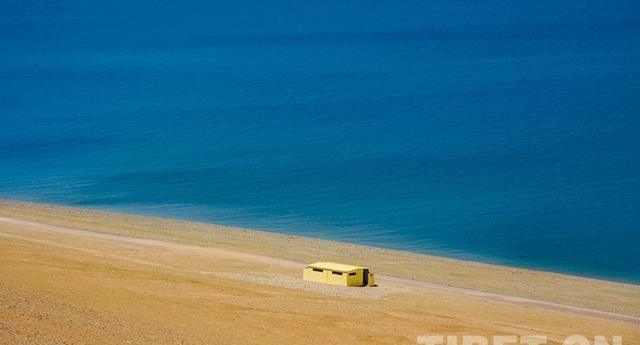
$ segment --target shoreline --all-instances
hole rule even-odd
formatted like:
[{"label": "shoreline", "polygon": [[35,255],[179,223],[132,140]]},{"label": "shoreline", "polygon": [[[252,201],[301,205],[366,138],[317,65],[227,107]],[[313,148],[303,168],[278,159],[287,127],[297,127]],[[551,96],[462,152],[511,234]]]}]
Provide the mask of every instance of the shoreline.
[{"label": "shoreline", "polygon": [[53,204],[34,202],[32,203],[75,208],[120,214],[133,215],[169,220],[190,222],[208,225],[219,226],[241,229],[252,231],[313,239],[381,249],[409,253],[450,260],[475,263],[526,270],[578,277],[588,279],[640,286],[640,277],[636,278],[628,278],[619,275],[613,276],[600,275],[596,273],[580,272],[571,271],[569,268],[563,270],[562,266],[553,266],[556,268],[548,268],[543,265],[529,264],[526,262],[511,262],[486,255],[476,254],[464,254],[460,255],[448,254],[446,250],[440,252],[436,251],[423,251],[400,248],[392,245],[388,246],[371,244],[328,237],[317,237],[310,234],[304,234],[293,232],[282,231],[275,229],[265,229],[255,228],[248,226],[210,222],[205,219],[196,217],[182,216],[177,213],[167,216],[160,215],[155,212],[137,212],[146,208],[144,207],[133,210],[129,210],[125,207],[121,208],[72,206],[60,204]]},{"label": "shoreline", "polygon": [[451,255],[445,253],[416,251],[388,246],[379,246],[371,244],[352,242],[340,239],[316,237],[312,235],[286,232],[268,229],[259,229],[248,227],[210,222],[194,217],[181,217],[175,214],[166,217],[152,212],[144,212],[130,211],[124,208],[95,207],[73,206],[61,204],[15,199],[0,198],[0,209],[3,203],[21,204],[57,208],[65,208],[106,213],[117,215],[137,217],[146,217],[152,219],[198,224],[206,226],[219,227],[230,229],[254,232],[264,234],[269,234],[320,241],[333,242],[357,247],[372,248],[388,251],[426,256],[431,258],[483,265],[493,266],[511,269],[546,273],[606,282],[631,285],[640,287],[640,280],[632,278],[602,276],[597,274],[581,273],[560,269],[548,269],[543,266],[530,265],[505,262],[488,256],[472,254],[468,257]]},{"label": "shoreline", "polygon": [[[300,344],[319,339],[323,342],[345,344],[414,344],[420,336],[431,334],[451,336],[478,335],[488,337],[508,334],[518,336],[547,336],[549,345],[561,345],[570,334],[581,334],[593,339],[594,335],[621,336],[627,342],[640,344],[640,286],[449,259],[322,240],[198,223],[76,208],[0,200],[0,343],[15,344],[87,343],[106,344],[276,344]],[[376,287],[345,287],[304,281],[300,276],[306,263],[329,260],[368,266],[376,275]]]},{"label": "shoreline", "polygon": [[101,233],[172,242],[182,244],[221,248],[250,254],[266,256],[299,262],[308,262],[322,260],[342,261],[371,267],[377,272],[388,276],[500,295],[511,296],[639,317],[640,310],[640,286],[632,284],[505,266],[495,265],[341,242],[196,222],[102,211],[91,209],[52,205],[1,199],[0,204],[0,216]]},{"label": "shoreline", "polygon": [[[547,310],[551,310],[592,317],[640,324],[640,317],[630,316],[621,314],[534,300],[519,297],[502,295],[456,287],[440,285],[427,282],[392,276],[378,275],[376,279],[386,288],[366,289],[363,293],[357,289],[330,291],[336,287],[317,286],[316,292],[325,293],[335,297],[366,298],[380,298],[388,294],[407,292],[414,288],[426,288],[431,290],[447,292],[489,300],[509,303]],[[302,262],[291,261],[273,257],[242,253],[217,248],[175,244],[175,243],[94,232],[82,230],[72,229],[10,218],[0,216],[0,223],[9,224],[20,227],[37,228],[46,232],[69,236],[111,241],[126,244],[132,244],[165,248],[178,248],[188,251],[200,251],[204,249],[215,251],[224,256],[231,257],[239,257],[268,263],[272,265],[300,270],[307,265]],[[52,244],[51,242],[27,238],[18,234],[13,234],[0,232],[0,237],[30,241],[40,243]],[[236,275],[219,275],[230,279],[252,281],[252,279]],[[404,291],[400,289],[384,291],[389,284],[407,287]],[[152,262],[141,260],[134,260],[135,263],[152,266],[158,265]],[[79,249],[76,247],[58,244],[61,248],[74,249]],[[216,273],[204,271],[191,273],[210,275]],[[112,256],[113,258],[123,260],[124,258],[117,256]],[[293,287],[283,283],[280,287]],[[270,285],[268,282],[262,281],[263,284]],[[303,281],[302,284],[309,284]]]}]

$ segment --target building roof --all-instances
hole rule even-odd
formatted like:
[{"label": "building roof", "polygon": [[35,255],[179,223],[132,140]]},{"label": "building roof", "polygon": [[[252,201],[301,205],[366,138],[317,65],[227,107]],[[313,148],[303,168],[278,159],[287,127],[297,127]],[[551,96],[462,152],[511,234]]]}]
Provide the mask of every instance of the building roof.
[{"label": "building roof", "polygon": [[318,262],[310,264],[307,267],[322,269],[326,269],[339,272],[350,272],[359,269],[363,269],[364,267],[350,265],[330,262]]}]

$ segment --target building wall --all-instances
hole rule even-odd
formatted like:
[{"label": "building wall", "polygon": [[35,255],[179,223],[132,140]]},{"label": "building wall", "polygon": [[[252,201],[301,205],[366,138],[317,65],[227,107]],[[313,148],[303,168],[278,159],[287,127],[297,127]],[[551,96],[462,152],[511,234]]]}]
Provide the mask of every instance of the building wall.
[{"label": "building wall", "polygon": [[312,268],[308,267],[303,270],[303,279],[305,280],[334,285],[357,286],[363,286],[363,270],[361,269],[350,272],[335,272],[327,269],[320,271],[315,270]]},{"label": "building wall", "polygon": [[327,270],[327,282],[328,284],[337,285],[348,285],[347,282],[348,274],[343,272],[338,272]]},{"label": "building wall", "polygon": [[[351,286],[362,286],[363,284],[363,271],[361,270],[357,270],[348,274],[348,285]],[[355,275],[351,274],[355,272]]]},{"label": "building wall", "polygon": [[313,270],[312,268],[305,268],[303,272],[303,279],[309,281],[313,281],[323,283],[327,283],[327,272],[325,271],[318,272]]}]

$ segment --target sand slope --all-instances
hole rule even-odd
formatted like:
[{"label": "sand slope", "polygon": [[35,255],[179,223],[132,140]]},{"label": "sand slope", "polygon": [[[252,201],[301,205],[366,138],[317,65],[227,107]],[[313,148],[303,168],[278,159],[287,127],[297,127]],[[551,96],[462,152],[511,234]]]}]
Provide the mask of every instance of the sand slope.
[{"label": "sand slope", "polygon": [[[586,334],[623,335],[626,344],[640,343],[640,323],[637,317],[640,306],[640,290],[637,286],[450,260],[343,244],[199,224],[22,203],[1,202],[0,210],[0,344],[257,344],[339,343],[344,344],[415,344],[417,335],[440,334],[543,334],[558,342],[573,333]],[[380,287],[375,288],[332,287],[300,281],[302,258],[326,259],[334,255],[396,277],[379,274]],[[404,272],[419,263],[423,267],[410,276]],[[547,298],[532,300],[541,293],[555,292]],[[447,274],[459,278],[446,283]],[[436,279],[412,280],[422,275]],[[518,294],[507,294],[515,288]]]}]

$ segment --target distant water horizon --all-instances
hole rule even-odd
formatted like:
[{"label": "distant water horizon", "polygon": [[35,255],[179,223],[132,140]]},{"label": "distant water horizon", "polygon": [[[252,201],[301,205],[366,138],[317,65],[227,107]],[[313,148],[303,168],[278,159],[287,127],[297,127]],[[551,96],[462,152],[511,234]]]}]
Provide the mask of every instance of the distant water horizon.
[{"label": "distant water horizon", "polygon": [[272,2],[270,6],[247,0],[230,3],[197,1],[188,6],[168,1],[135,1],[98,4],[71,1],[47,2],[31,1],[7,6],[0,19],[0,198],[6,198],[191,220],[342,241],[463,259],[636,283],[640,283],[640,79],[640,5],[632,1],[555,2],[515,3],[504,1],[454,2],[407,1],[402,7],[388,1]]}]

